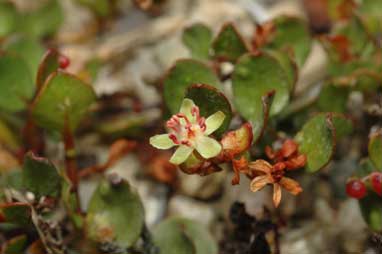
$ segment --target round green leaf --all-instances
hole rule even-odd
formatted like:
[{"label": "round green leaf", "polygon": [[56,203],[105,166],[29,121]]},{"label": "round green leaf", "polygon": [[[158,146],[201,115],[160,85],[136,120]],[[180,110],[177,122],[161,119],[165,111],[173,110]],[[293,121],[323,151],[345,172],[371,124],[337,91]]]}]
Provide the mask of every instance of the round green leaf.
[{"label": "round green leaf", "polygon": [[212,40],[212,32],[210,28],[205,25],[201,23],[197,23],[185,29],[182,36],[182,40],[184,44],[190,51],[193,58],[200,59],[208,59],[209,55],[209,51]]},{"label": "round green leaf", "polygon": [[271,42],[266,46],[273,49],[285,49],[292,48],[297,64],[300,68],[304,64],[310,52],[312,41],[307,24],[302,20],[295,17],[291,17],[283,16],[275,19],[274,22],[275,28],[275,33]]},{"label": "round green leaf", "polygon": [[215,113],[219,111],[223,112],[225,116],[224,121],[220,128],[215,132],[216,135],[220,135],[224,133],[224,131],[228,128],[232,118],[232,111],[231,106],[228,100],[223,93],[219,92],[216,88],[208,85],[200,84],[196,84],[191,86],[187,90],[185,97],[190,99],[199,107],[201,116],[206,118]]},{"label": "round green leaf", "polygon": [[335,132],[332,120],[332,116],[329,114],[318,114],[310,119],[302,128],[300,132],[296,135],[295,139],[299,144],[299,150],[301,154],[306,154],[307,158],[306,170],[309,172],[313,172],[317,171],[322,168],[328,164],[334,152],[335,144]]},{"label": "round green leaf", "polygon": [[59,66],[59,60],[60,54],[57,50],[53,49],[49,49],[42,58],[41,62],[39,63],[37,75],[36,80],[36,84],[38,91],[42,87],[49,75],[58,70]]},{"label": "round green leaf", "polygon": [[213,54],[214,58],[224,61],[229,61],[234,62],[241,56],[249,51],[247,46],[244,40],[236,28],[232,23],[226,23],[222,28],[215,39],[212,44]]},{"label": "round green leaf", "polygon": [[232,76],[232,81],[234,100],[237,110],[243,117],[252,122],[255,136],[256,136],[256,129],[263,125],[266,111],[263,106],[263,102],[262,98],[272,91],[275,92],[270,110],[270,115],[274,115],[280,112],[289,102],[289,93],[290,87],[287,76],[283,68],[276,59],[265,53],[263,53],[258,55],[246,54],[239,59]]},{"label": "round green leaf", "polygon": [[27,101],[32,97],[34,90],[34,86],[31,74],[28,66],[24,60],[20,57],[10,54],[0,53],[0,108],[7,111],[11,112],[15,112],[23,110],[26,106]]},{"label": "round green leaf", "polygon": [[133,191],[131,187],[126,181],[120,180],[120,182],[112,183],[104,179],[99,185],[92,197],[90,202],[86,219],[86,230],[89,238],[98,243],[108,243],[120,248],[126,248],[130,247],[138,240],[144,224],[144,213],[143,206],[138,195]]},{"label": "round green leaf", "polygon": [[369,143],[368,146],[369,157],[370,159],[378,170],[382,170],[382,133],[380,132],[378,132],[370,137]]},{"label": "round green leaf", "polygon": [[39,125],[50,130],[56,131],[60,131],[64,129],[66,120],[72,130],[76,128],[84,115],[87,111],[90,104],[94,101],[96,97],[92,87],[73,76],[64,72],[54,72],[48,79],[37,95],[33,104],[32,113],[34,118]]},{"label": "round green leaf", "polygon": [[17,23],[17,14],[16,10],[12,4],[5,2],[1,2],[0,5],[0,38],[4,37],[12,32],[16,29]]},{"label": "round green leaf", "polygon": [[156,226],[153,232],[154,242],[159,248],[160,250],[159,254],[218,254],[218,249],[217,244],[208,231],[204,226],[192,220],[180,218],[171,218],[162,222]]},{"label": "round green leaf", "polygon": [[41,37],[45,36],[49,36],[55,33],[58,29],[63,21],[64,18],[62,9],[60,3],[56,0],[50,0],[44,5],[40,8],[32,12],[25,13],[21,18],[19,24],[19,30],[31,36]]},{"label": "round green leaf", "polygon": [[184,59],[176,62],[174,66],[170,69],[164,80],[163,96],[166,104],[172,114],[178,113],[187,88],[192,84],[198,84],[198,83],[210,85],[220,89],[220,84],[218,79],[214,72],[207,66],[200,62],[195,60],[188,59]]},{"label": "round green leaf", "polygon": [[338,113],[330,113],[331,115],[333,125],[335,129],[336,139],[336,141],[338,141],[344,137],[351,134],[353,132],[354,126],[352,119],[342,114]]},{"label": "round green leaf", "polygon": [[23,180],[23,185],[25,189],[35,194],[38,199],[43,196],[57,197],[60,193],[62,179],[58,172],[56,168],[50,161],[46,159],[41,157],[36,157],[33,153],[29,152],[24,158],[23,171],[22,170]]},{"label": "round green leaf", "polygon": [[13,52],[11,53],[17,54],[23,58],[25,62],[29,65],[30,71],[33,75],[34,76],[36,75],[38,67],[40,60],[44,53],[44,51],[43,47],[38,40],[29,37],[23,36],[21,36],[11,41],[6,45],[5,49],[9,52]]}]

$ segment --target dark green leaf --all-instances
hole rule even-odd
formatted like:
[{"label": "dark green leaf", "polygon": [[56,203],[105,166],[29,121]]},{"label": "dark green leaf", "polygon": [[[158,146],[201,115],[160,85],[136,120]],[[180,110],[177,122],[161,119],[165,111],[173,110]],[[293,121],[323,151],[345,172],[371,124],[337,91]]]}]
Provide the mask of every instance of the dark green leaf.
[{"label": "dark green leaf", "polygon": [[276,30],[275,30],[272,41],[266,46],[273,49],[292,49],[296,60],[297,65],[300,67],[304,64],[309,54],[311,49],[312,41],[307,24],[302,20],[298,18],[292,17],[282,16],[274,20]]},{"label": "dark green leaf", "polygon": [[232,118],[232,111],[231,106],[225,95],[220,92],[214,87],[208,85],[200,84],[196,84],[191,86],[187,90],[185,97],[190,99],[194,101],[195,105],[196,105],[200,108],[200,112],[201,116],[207,117],[217,112],[217,111],[221,111],[225,114],[225,118],[223,123],[221,127],[215,132],[216,135],[220,135],[224,133],[224,131],[228,128]]},{"label": "dark green leaf", "polygon": [[138,195],[133,191],[130,185],[126,182],[121,180],[117,183],[113,183],[103,180],[93,195],[90,202],[86,219],[86,228],[89,238],[98,243],[107,243],[117,246],[115,247],[126,248],[131,247],[138,239],[142,230],[144,219],[144,213],[143,206]]},{"label": "dark green leaf", "polygon": [[335,112],[342,113],[346,111],[346,106],[348,98],[349,93],[350,91],[348,87],[339,86],[335,86],[331,84],[327,84],[322,88],[317,104],[320,110],[325,112]]},{"label": "dark green leaf", "polygon": [[170,218],[157,225],[153,233],[154,241],[160,250],[160,254],[218,254],[218,249],[216,243],[206,228],[202,225],[192,220],[179,218]]},{"label": "dark green leaf", "polygon": [[1,204],[0,209],[1,210],[4,216],[7,223],[12,223],[17,225],[26,226],[31,224],[31,209],[30,205],[25,203],[16,202],[14,203]]},{"label": "dark green leaf", "polygon": [[264,120],[267,115],[263,113],[269,111],[263,106],[263,102],[262,98],[272,91],[275,91],[275,94],[270,111],[270,115],[274,115],[280,112],[289,102],[289,92],[290,88],[287,76],[284,70],[277,60],[268,54],[262,53],[264,54],[257,55],[247,54],[240,58],[237,63],[232,77],[232,81],[234,98],[237,110],[243,117],[252,122],[255,141],[262,128],[258,128],[263,126]]},{"label": "dark green leaf", "polygon": [[172,114],[178,113],[187,88],[193,84],[207,84],[215,87],[220,89],[220,84],[218,79],[214,72],[207,66],[200,62],[195,60],[188,59],[184,59],[176,62],[174,66],[170,69],[168,73],[164,79],[164,89],[163,94],[165,102],[167,106]]},{"label": "dark green leaf", "polygon": [[359,200],[359,203],[363,217],[371,229],[377,231],[381,231],[382,229],[382,198],[373,192],[369,192],[364,198]]},{"label": "dark green leaf", "polygon": [[64,129],[66,121],[68,121],[69,125],[72,130],[76,128],[89,107],[94,101],[96,97],[92,87],[73,76],[64,72],[59,71],[50,75],[44,86],[40,90],[34,102],[32,110],[33,116],[37,123],[41,126],[50,130],[57,131],[61,131]]},{"label": "dark green leaf", "polygon": [[209,27],[201,23],[197,23],[185,29],[182,36],[182,40],[185,45],[190,51],[193,58],[200,59],[208,59],[209,55],[210,46],[212,41],[212,32]]},{"label": "dark green leaf", "polygon": [[335,129],[336,136],[336,140],[338,141],[342,139],[344,137],[349,135],[353,132],[354,126],[354,124],[352,120],[348,117],[342,114],[338,113],[330,113],[332,118],[332,122]]},{"label": "dark green leaf", "polygon": [[43,196],[58,197],[60,193],[62,179],[58,172],[56,168],[50,161],[45,158],[35,156],[34,154],[30,152],[24,157],[23,174],[23,186],[29,191],[35,194],[38,199]]},{"label": "dark green leaf", "polygon": [[15,237],[14,237],[4,243],[2,247],[3,247],[2,253],[5,254],[22,254],[25,248],[26,248],[27,240],[27,236],[25,235],[20,235]]},{"label": "dark green leaf", "polygon": [[332,116],[331,114],[326,114],[322,113],[315,116],[310,119],[302,128],[300,132],[296,135],[295,139],[299,144],[299,150],[302,154],[306,154],[307,158],[307,162],[306,169],[309,172],[314,172],[319,170],[328,164],[334,152],[335,144],[335,130],[333,125]]},{"label": "dark green leaf", "polygon": [[27,101],[32,97],[34,90],[34,86],[31,74],[28,66],[22,58],[14,55],[2,53],[0,51],[0,108],[7,111],[11,112],[15,112],[23,110],[26,106]]},{"label": "dark green leaf", "polygon": [[226,23],[221,29],[219,33],[213,42],[212,46],[214,59],[215,58],[222,61],[229,61],[234,62],[242,55],[248,52],[248,48],[244,40],[235,27],[232,23]]}]

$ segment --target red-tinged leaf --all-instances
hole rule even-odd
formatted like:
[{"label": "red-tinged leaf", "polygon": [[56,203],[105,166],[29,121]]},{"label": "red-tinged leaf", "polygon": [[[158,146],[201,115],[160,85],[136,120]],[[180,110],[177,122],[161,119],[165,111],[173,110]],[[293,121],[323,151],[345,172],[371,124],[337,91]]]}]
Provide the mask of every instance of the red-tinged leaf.
[{"label": "red-tinged leaf", "polygon": [[228,157],[229,158],[233,158],[237,155],[241,153],[242,153],[248,149],[252,143],[253,139],[252,126],[248,123],[244,123],[239,129],[232,131],[229,132],[224,135],[221,141],[222,146],[224,155]]},{"label": "red-tinged leaf", "polygon": [[29,225],[31,222],[31,209],[30,205],[26,203],[16,202],[14,203],[10,203],[0,204],[0,209],[2,212],[4,216],[6,222],[24,226]]},{"label": "red-tinged leaf", "polygon": [[274,34],[275,28],[274,23],[270,21],[256,26],[256,30],[253,37],[252,42],[252,47],[254,51],[256,51],[268,43],[271,39],[273,32]]}]

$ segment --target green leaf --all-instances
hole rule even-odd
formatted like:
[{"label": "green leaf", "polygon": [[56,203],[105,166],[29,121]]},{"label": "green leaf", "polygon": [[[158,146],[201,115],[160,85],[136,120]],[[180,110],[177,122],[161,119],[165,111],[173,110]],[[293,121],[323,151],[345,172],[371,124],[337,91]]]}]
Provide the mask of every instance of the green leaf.
[{"label": "green leaf", "polygon": [[174,66],[170,69],[164,79],[164,89],[163,94],[165,102],[167,106],[172,114],[178,113],[187,89],[190,85],[199,83],[206,84],[213,86],[220,89],[220,83],[217,77],[213,71],[209,67],[198,61],[189,59],[184,59],[176,62]]},{"label": "green leaf", "polygon": [[20,36],[14,40],[11,40],[7,45],[6,43],[5,49],[9,52],[16,54],[22,57],[27,64],[29,65],[30,71],[33,75],[34,76],[36,75],[38,67],[40,60],[44,53],[44,49],[40,42],[34,38],[32,38],[24,36]]},{"label": "green leaf", "polygon": [[368,146],[369,157],[370,159],[378,170],[382,170],[382,132],[378,132],[374,134],[370,137],[370,138]]},{"label": "green leaf", "polygon": [[19,30],[31,36],[40,37],[49,36],[53,35],[60,26],[64,19],[63,12],[58,0],[50,0],[44,5],[40,8],[35,11],[26,13],[22,16],[19,25]]},{"label": "green leaf", "polygon": [[292,93],[294,90],[295,85],[297,81],[298,75],[298,67],[294,60],[291,58],[287,52],[271,50],[266,50],[266,52],[276,59],[283,68],[287,76],[289,83],[289,88]]},{"label": "green leaf", "polygon": [[15,30],[17,26],[17,12],[13,5],[10,3],[5,2],[1,2],[0,5],[0,38],[7,36]]},{"label": "green leaf", "polygon": [[302,128],[300,132],[296,135],[295,139],[299,144],[299,150],[302,154],[306,154],[307,158],[307,162],[306,169],[309,172],[315,172],[319,170],[328,164],[334,152],[335,144],[335,132],[332,120],[332,115],[323,113],[315,116],[310,119]]},{"label": "green leaf", "polygon": [[338,141],[344,137],[349,135],[353,132],[354,128],[354,124],[351,118],[339,113],[330,113],[332,118],[332,122],[335,129],[336,139]]},{"label": "green leaf", "polygon": [[34,90],[34,86],[31,74],[28,66],[23,59],[17,56],[0,52],[0,109],[10,112],[16,112],[25,109],[27,101],[32,97]]},{"label": "green leaf", "polygon": [[1,210],[5,218],[6,222],[18,225],[25,226],[30,225],[32,221],[31,220],[31,208],[29,204],[18,202],[14,202],[16,203],[9,203],[3,204],[0,206],[0,210]]},{"label": "green leaf", "polygon": [[112,11],[111,6],[111,1],[107,0],[77,0],[78,3],[87,7],[99,16],[104,17],[108,16],[111,12]]},{"label": "green leaf", "polygon": [[290,87],[287,76],[283,68],[276,59],[266,53],[262,53],[258,55],[247,54],[239,59],[232,76],[232,86],[234,97],[234,101],[238,112],[253,124],[254,136],[255,141],[258,134],[262,128],[258,127],[263,125],[266,111],[264,110],[262,98],[270,92],[275,90],[275,94],[270,111],[270,115],[274,115],[280,112],[289,102],[289,93]]},{"label": "green leaf", "polygon": [[382,16],[380,11],[382,6],[381,2],[380,1],[368,0],[363,0],[360,5],[358,11],[359,9],[359,14],[361,14],[363,21],[364,22],[366,26],[368,31],[370,32],[374,35],[378,35],[382,30]]},{"label": "green leaf", "polygon": [[45,158],[35,156],[32,152],[25,154],[22,175],[23,173],[23,186],[29,191],[35,194],[38,200],[41,196],[58,197],[60,193],[61,187],[62,179],[58,172],[56,168],[50,161]]},{"label": "green leaf", "polygon": [[247,46],[241,35],[240,35],[235,26],[231,23],[226,23],[221,29],[217,36],[214,40],[212,44],[213,56],[217,59],[223,61],[229,61],[234,62],[241,56],[249,51]]},{"label": "green leaf", "polygon": [[180,218],[171,218],[162,222],[154,228],[153,234],[154,242],[160,249],[160,254],[218,254],[218,249],[217,244],[208,231],[204,226],[192,220]]},{"label": "green leaf", "polygon": [[365,197],[359,200],[359,203],[363,217],[366,222],[372,230],[381,232],[382,228],[382,198],[375,193],[373,192],[369,192]]},{"label": "green leaf", "polygon": [[321,111],[328,112],[328,111],[342,113],[346,111],[346,106],[349,94],[350,91],[348,87],[340,86],[333,86],[335,85],[329,83],[322,88],[319,98],[317,102],[318,107]]},{"label": "green leaf", "polygon": [[44,55],[42,58],[41,62],[39,63],[37,75],[36,80],[36,84],[38,91],[43,86],[48,76],[59,69],[59,60],[60,54],[57,50],[53,49],[49,49]]},{"label": "green leaf", "polygon": [[193,58],[204,60],[209,58],[209,53],[210,47],[212,40],[212,32],[210,28],[205,25],[201,23],[197,23],[185,29],[182,36],[182,40],[184,44],[190,51]]},{"label": "green leaf", "polygon": [[3,248],[2,253],[5,254],[18,254],[25,253],[23,252],[26,247],[27,243],[27,236],[25,235],[18,235],[5,242],[2,246]]},{"label": "green leaf", "polygon": [[309,54],[311,49],[312,41],[307,24],[302,20],[295,17],[291,17],[283,16],[277,18],[274,20],[275,30],[272,41],[267,45],[268,48],[275,49],[292,49],[296,60],[296,62],[299,67],[303,66]]},{"label": "green leaf", "polygon": [[232,118],[232,109],[230,104],[228,100],[223,93],[219,92],[216,88],[208,85],[200,84],[194,84],[188,88],[185,97],[190,99],[199,107],[200,111],[200,115],[206,118],[219,111],[223,112],[225,116],[223,123],[219,129],[213,133],[219,136],[222,135],[228,128]]},{"label": "green leaf", "polygon": [[97,189],[94,193],[89,204],[88,213],[86,217],[86,227],[87,233],[90,239],[98,243],[107,243],[117,246],[115,247],[126,248],[131,247],[139,238],[144,222],[144,213],[143,206],[138,195],[134,192],[129,184],[125,181],[118,179],[118,182],[115,182],[104,180],[100,183]]},{"label": "green leaf", "polygon": [[61,131],[64,129],[66,120],[67,119],[70,127],[73,131],[77,127],[80,121],[90,106],[94,101],[96,97],[92,87],[73,76],[64,72],[59,71],[50,75],[48,79],[37,95],[33,104],[32,113],[34,118],[39,125],[47,129],[55,131]]}]

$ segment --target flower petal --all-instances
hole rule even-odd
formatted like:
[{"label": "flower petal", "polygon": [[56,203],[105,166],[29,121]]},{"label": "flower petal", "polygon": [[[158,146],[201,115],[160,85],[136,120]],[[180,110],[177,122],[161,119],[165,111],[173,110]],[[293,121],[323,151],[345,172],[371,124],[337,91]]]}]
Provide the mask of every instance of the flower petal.
[{"label": "flower petal", "polygon": [[221,111],[219,111],[215,113],[207,118],[205,124],[206,122],[206,129],[205,134],[208,135],[209,135],[218,129],[222,124],[225,118],[225,114]]},{"label": "flower petal", "polygon": [[249,164],[249,168],[253,170],[263,172],[267,174],[270,174],[272,170],[272,165],[266,161],[261,159],[254,161]]},{"label": "flower petal", "polygon": [[268,176],[267,175],[263,175],[261,176],[256,177],[251,181],[250,185],[250,188],[252,192],[256,192],[261,189],[271,181],[268,180],[270,180]]},{"label": "flower petal", "polygon": [[173,141],[170,139],[168,134],[163,134],[159,135],[156,135],[150,138],[150,144],[156,148],[161,149],[168,149],[174,146],[175,145]]},{"label": "flower petal", "polygon": [[303,191],[302,190],[302,189],[298,182],[292,179],[287,177],[284,177],[280,180],[279,184],[289,192],[294,195],[296,195]]},{"label": "flower petal", "polygon": [[282,192],[281,187],[278,183],[274,184],[273,201],[275,207],[277,208],[279,205],[281,200]]},{"label": "flower petal", "polygon": [[180,146],[179,146],[173,155],[170,159],[170,162],[174,164],[178,165],[182,163],[187,160],[187,159],[191,154],[194,149],[194,148],[188,146],[182,145]]},{"label": "flower petal", "polygon": [[201,136],[196,139],[195,146],[196,149],[203,158],[208,159],[216,156],[221,152],[222,148],[219,142],[212,138],[205,136]]},{"label": "flower petal", "polygon": [[180,113],[184,114],[189,120],[193,122],[195,119],[196,118],[192,116],[192,109],[195,105],[193,101],[187,98],[183,99],[180,110]]}]

